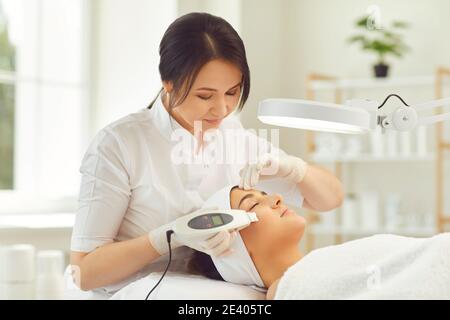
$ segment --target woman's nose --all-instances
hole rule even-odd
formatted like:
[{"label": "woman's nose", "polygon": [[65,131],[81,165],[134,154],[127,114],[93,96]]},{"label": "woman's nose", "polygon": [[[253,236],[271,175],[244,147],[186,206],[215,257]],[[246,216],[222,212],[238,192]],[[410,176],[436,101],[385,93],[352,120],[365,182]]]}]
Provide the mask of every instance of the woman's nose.
[{"label": "woman's nose", "polygon": [[273,194],[271,201],[272,199],[272,208],[276,208],[281,205],[283,201],[283,197],[279,194],[275,194],[274,196]]},{"label": "woman's nose", "polygon": [[213,108],[212,113],[215,117],[220,118],[222,118],[226,116],[228,111],[227,101],[226,103],[225,99],[219,99],[217,102],[216,106]]}]

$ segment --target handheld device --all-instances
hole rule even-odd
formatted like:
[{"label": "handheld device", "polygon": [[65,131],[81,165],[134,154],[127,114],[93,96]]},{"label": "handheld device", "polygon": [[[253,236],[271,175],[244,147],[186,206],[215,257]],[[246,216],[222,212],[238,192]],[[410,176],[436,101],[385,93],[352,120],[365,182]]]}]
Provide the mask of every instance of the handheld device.
[{"label": "handheld device", "polygon": [[223,230],[233,231],[234,230],[240,230],[250,225],[250,223],[258,221],[258,219],[255,212],[247,212],[244,210],[228,209],[226,210],[210,210],[188,214],[175,220],[173,224],[172,230],[168,230],[166,234],[169,248],[169,261],[166,268],[158,282],[155,285],[147,294],[146,299],[147,300],[151,294],[163,279],[170,265],[172,256],[171,242],[172,233],[184,238],[195,239],[206,239]]},{"label": "handheld device", "polygon": [[173,230],[176,235],[185,238],[194,238],[205,239],[223,230],[240,230],[248,226],[250,223],[258,221],[256,213],[252,212],[247,212],[244,210],[229,209],[225,210],[213,210],[205,212],[194,213],[181,217],[174,221]]}]

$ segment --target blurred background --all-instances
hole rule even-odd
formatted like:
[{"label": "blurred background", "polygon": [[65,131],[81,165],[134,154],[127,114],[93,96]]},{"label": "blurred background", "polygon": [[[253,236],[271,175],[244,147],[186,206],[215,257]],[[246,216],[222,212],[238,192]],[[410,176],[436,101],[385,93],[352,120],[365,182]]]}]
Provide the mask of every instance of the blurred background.
[{"label": "blurred background", "polygon": [[[0,246],[27,242],[39,250],[62,250],[66,264],[80,180],[79,167],[85,150],[96,132],[114,120],[145,107],[156,95],[161,86],[158,70],[158,46],[164,31],[176,17],[192,11],[208,12],[223,17],[232,24],[244,40],[252,78],[249,100],[240,116],[246,128],[274,128],[262,124],[255,118],[259,100],[274,97],[299,98],[342,103],[351,98],[368,98],[381,102],[390,93],[398,93],[410,104],[450,96],[450,19],[450,2],[445,0],[381,0],[377,1],[355,0],[164,0],[1,0],[0,5]],[[338,210],[320,214],[298,210],[309,218],[310,227],[302,243],[307,251],[323,246],[377,233],[392,233],[415,236],[428,236],[447,229],[444,215],[450,215],[450,152],[443,147],[450,143],[450,123],[440,127],[433,125],[404,134],[383,134],[376,132],[362,136],[322,133],[280,128],[280,144],[284,151],[334,171],[344,183],[347,198]],[[384,108],[389,111],[400,102],[392,98]]]}]

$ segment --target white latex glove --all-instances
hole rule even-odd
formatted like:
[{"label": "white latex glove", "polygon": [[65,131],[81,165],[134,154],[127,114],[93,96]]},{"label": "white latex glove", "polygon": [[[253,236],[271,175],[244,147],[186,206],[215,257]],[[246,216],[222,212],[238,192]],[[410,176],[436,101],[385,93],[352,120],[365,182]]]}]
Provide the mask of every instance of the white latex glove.
[{"label": "white latex glove", "polygon": [[[178,236],[175,233],[171,235],[171,250],[181,246],[188,246],[198,251],[201,251],[209,255],[217,256],[230,253],[229,249],[236,236],[236,231],[230,232],[225,230],[217,233],[207,239],[203,239],[199,240],[195,239],[185,239]],[[150,231],[148,235],[151,244],[160,255],[168,254],[169,249],[166,234],[168,230],[173,230],[172,221],[155,229]],[[216,207],[211,208],[205,208],[195,211],[197,213],[207,212],[220,209]]]},{"label": "white latex glove", "polygon": [[277,155],[266,153],[261,156],[254,164],[247,164],[239,173],[241,177],[239,188],[246,189],[244,190],[252,189],[257,185],[260,179],[281,178],[285,178],[288,182],[296,184],[302,181],[306,173],[308,164],[303,159],[288,155]]}]

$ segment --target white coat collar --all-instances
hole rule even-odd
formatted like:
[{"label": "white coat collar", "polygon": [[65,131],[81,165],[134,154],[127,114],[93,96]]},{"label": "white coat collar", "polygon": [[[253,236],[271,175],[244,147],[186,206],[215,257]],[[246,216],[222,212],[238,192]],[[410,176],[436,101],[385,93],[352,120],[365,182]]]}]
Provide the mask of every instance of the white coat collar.
[{"label": "white coat collar", "polygon": [[[162,91],[156,99],[151,109],[149,110],[153,119],[155,119],[154,124],[160,132],[169,142],[174,143],[178,143],[178,141],[172,139],[172,133],[178,130],[177,135],[178,139],[181,134],[186,141],[190,141],[192,146],[196,145],[196,140],[192,134],[178,123],[168,112],[164,106],[162,100]],[[211,148],[216,145],[216,142],[206,144],[206,148]],[[221,128],[222,124],[218,127]]]},{"label": "white coat collar", "polygon": [[184,128],[173,118],[170,115],[164,106],[162,100],[162,91],[156,99],[153,105],[149,111],[152,116],[155,120],[153,123],[164,137],[170,142],[172,133],[176,130],[181,130],[182,133],[187,135],[192,136],[192,134]]}]

